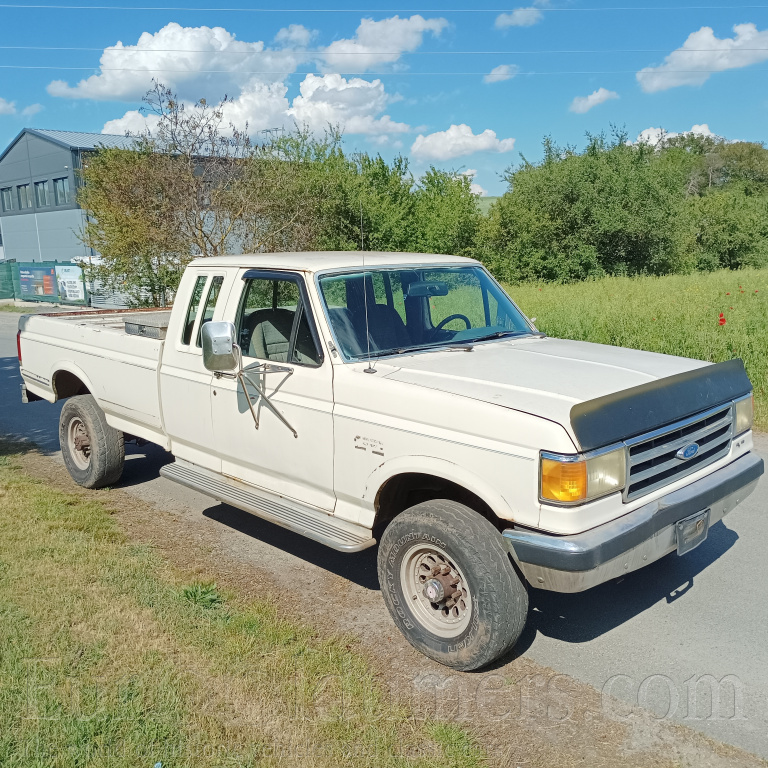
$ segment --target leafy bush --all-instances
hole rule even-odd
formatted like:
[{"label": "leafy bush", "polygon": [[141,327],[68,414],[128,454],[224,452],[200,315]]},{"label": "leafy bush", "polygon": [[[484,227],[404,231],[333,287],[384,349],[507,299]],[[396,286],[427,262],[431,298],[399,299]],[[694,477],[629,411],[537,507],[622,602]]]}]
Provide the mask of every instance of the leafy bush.
[{"label": "leafy bush", "polygon": [[500,278],[515,282],[538,280],[568,282],[610,275],[665,274],[760,265],[768,262],[768,152],[760,144],[730,143],[720,139],[687,135],[662,141],[659,145],[631,144],[622,132],[615,132],[610,141],[603,135],[590,137],[586,149],[579,154],[573,147],[560,148],[549,139],[544,140],[544,158],[535,164],[524,160],[521,166],[507,171],[508,191],[491,208],[478,240],[478,253]]}]

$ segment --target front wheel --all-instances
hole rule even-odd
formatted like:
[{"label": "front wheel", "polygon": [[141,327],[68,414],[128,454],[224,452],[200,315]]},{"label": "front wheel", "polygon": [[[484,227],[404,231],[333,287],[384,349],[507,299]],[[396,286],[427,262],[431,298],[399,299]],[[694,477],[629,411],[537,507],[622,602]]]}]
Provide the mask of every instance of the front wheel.
[{"label": "front wheel", "polygon": [[528,609],[527,589],[517,574],[502,543],[500,534],[490,522],[468,507],[453,501],[435,500],[417,505],[399,514],[385,530],[379,546],[378,571],[384,601],[398,628],[413,646],[432,659],[457,670],[468,671],[483,667],[503,655],[514,646],[525,625]]},{"label": "front wheel", "polygon": [[59,430],[60,444],[65,465],[74,481],[85,488],[101,488],[116,483],[122,475],[125,453],[123,433],[115,429],[108,424],[104,413],[91,395],[83,395],[70,398],[61,410]]}]

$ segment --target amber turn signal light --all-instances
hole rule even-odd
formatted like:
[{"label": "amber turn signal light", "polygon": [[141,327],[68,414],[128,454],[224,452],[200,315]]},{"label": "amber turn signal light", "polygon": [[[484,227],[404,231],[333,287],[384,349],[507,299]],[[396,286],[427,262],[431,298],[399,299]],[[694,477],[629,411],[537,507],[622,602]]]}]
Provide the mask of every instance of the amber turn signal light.
[{"label": "amber turn signal light", "polygon": [[586,461],[565,462],[542,458],[541,463],[541,498],[562,502],[575,502],[585,499],[587,494],[587,478]]}]

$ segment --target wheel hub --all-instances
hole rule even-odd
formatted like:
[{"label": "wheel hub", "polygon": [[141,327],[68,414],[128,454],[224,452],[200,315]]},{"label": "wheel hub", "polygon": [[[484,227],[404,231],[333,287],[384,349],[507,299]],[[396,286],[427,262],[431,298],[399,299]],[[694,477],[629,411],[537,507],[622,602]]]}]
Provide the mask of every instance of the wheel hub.
[{"label": "wheel hub", "polygon": [[425,584],[423,594],[430,602],[438,604],[444,601],[446,596],[445,593],[445,589],[443,583],[437,579],[429,579]]},{"label": "wheel hub", "polygon": [[70,451],[73,460],[78,468],[82,470],[88,469],[91,458],[91,441],[84,422],[78,418],[73,418],[70,422],[67,432]]},{"label": "wheel hub", "polygon": [[446,552],[434,545],[419,544],[405,555],[401,569],[401,582],[404,593],[410,597],[410,608],[425,627],[435,634],[445,637],[454,637],[464,631],[468,625],[471,613],[471,598],[462,574]]}]

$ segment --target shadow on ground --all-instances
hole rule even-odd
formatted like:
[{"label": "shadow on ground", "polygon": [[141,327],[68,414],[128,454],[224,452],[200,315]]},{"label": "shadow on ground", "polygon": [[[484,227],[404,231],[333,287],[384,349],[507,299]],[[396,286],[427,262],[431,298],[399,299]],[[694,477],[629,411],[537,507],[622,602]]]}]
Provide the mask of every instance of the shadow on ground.
[{"label": "shadow on ground", "polygon": [[242,534],[257,539],[314,565],[344,578],[368,590],[379,590],[379,585],[376,566],[377,547],[373,547],[358,553],[342,553],[308,539],[295,533],[243,511],[224,504],[220,504],[205,510],[204,515]]},{"label": "shadow on ground", "polygon": [[537,633],[568,643],[584,643],[595,639],[639,615],[661,600],[670,603],[684,598],[695,586],[695,577],[707,568],[734,546],[739,536],[721,521],[710,529],[707,540],[693,551],[681,557],[673,552],[660,560],[617,580],[613,580],[582,593],[566,594],[537,589],[529,590],[530,610],[528,623],[514,651],[514,657],[524,654],[532,644]]}]

